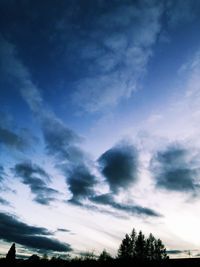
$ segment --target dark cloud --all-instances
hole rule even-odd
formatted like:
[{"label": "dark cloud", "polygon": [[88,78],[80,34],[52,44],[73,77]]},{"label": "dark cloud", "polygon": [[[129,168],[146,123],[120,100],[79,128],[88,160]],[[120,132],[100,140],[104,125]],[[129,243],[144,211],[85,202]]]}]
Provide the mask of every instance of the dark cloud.
[{"label": "dark cloud", "polygon": [[56,166],[62,171],[66,178],[66,181],[70,191],[73,195],[70,202],[77,205],[80,205],[80,200],[89,197],[93,192],[93,187],[96,182],[95,176],[91,173],[90,168],[91,162],[88,156],[78,145],[82,139],[71,130],[66,127],[63,123],[52,115],[42,118],[42,128],[47,151],[51,155],[56,159]]},{"label": "dark cloud", "polygon": [[40,118],[42,123],[42,129],[45,143],[48,154],[54,157],[56,161],[56,167],[60,169],[66,178],[66,182],[72,195],[70,202],[76,205],[80,205],[80,200],[89,197],[93,192],[93,187],[96,183],[95,176],[91,172],[91,168],[92,162],[89,157],[79,146],[81,139],[78,135],[71,130],[66,127],[60,120],[56,118],[53,114],[49,113],[50,114],[46,114]]},{"label": "dark cloud", "polygon": [[31,226],[20,221],[17,218],[5,213],[0,213],[0,238],[5,241],[10,242],[15,242],[28,247],[43,250],[47,250],[63,252],[66,251],[71,251],[71,248],[69,244],[64,244],[56,240],[49,237],[51,234],[47,229],[40,227]]},{"label": "dark cloud", "polygon": [[183,250],[167,250],[167,252],[166,250],[167,254],[172,254],[173,255],[180,254],[187,251]]},{"label": "dark cloud", "polygon": [[0,198],[0,204],[6,206],[10,206],[10,202],[8,202],[8,201],[1,197]]},{"label": "dark cloud", "polygon": [[72,199],[71,200],[75,205],[76,201],[78,201],[84,198],[87,198],[94,194],[93,188],[96,183],[95,176],[91,174],[91,173],[88,168],[84,165],[80,165],[73,169],[71,171],[69,174],[67,181],[68,181],[69,188],[73,195]]},{"label": "dark cloud", "polygon": [[57,231],[61,232],[65,232],[70,233],[71,231],[67,229],[62,228],[58,228]]},{"label": "dark cloud", "polygon": [[91,198],[91,201],[96,202],[94,203],[100,204],[107,205],[117,210],[130,213],[131,214],[143,215],[147,216],[160,217],[161,215],[155,211],[149,208],[144,207],[137,205],[124,204],[116,202],[113,197],[112,194],[105,194],[97,196]]},{"label": "dark cloud", "polygon": [[8,129],[4,128],[0,126],[0,144],[14,148],[20,150],[24,150],[27,146],[27,144],[25,140],[20,136],[16,133]]},{"label": "dark cloud", "polygon": [[125,189],[137,180],[138,172],[138,153],[135,147],[132,145],[125,142],[121,142],[121,143],[108,150],[104,153],[101,156],[98,160],[101,172],[105,177],[110,187],[111,191],[116,192],[121,188]]},{"label": "dark cloud", "polygon": [[[10,69],[7,71],[13,75],[20,83],[21,94],[40,123],[47,154],[53,156],[56,161],[55,164],[57,168],[62,171],[66,178],[66,180],[73,195],[73,201],[75,204],[75,198],[90,192],[89,188],[94,184],[93,177],[90,173],[88,165],[90,161],[88,156],[79,146],[81,139],[76,133],[67,127],[62,121],[57,118],[55,114],[48,109],[44,109],[44,103],[39,90],[32,82],[28,71],[26,68],[17,57],[13,46],[4,40],[4,46],[8,49],[4,49],[9,61],[11,61],[17,70]],[[28,164],[21,164],[15,167],[15,171],[18,176],[22,177],[24,183],[29,185],[32,192],[36,194],[36,201],[42,204],[47,204],[51,199],[52,194],[57,192],[55,190],[51,189],[46,186],[43,178],[48,178],[40,171],[42,170]],[[29,90],[26,90],[28,86]]]},{"label": "dark cloud", "polygon": [[60,160],[72,160],[74,161],[82,157],[82,154],[78,147],[76,147],[76,144],[80,142],[81,138],[75,133],[70,129],[66,127],[63,123],[52,114],[48,114],[41,117],[40,117],[42,125],[42,129],[46,146],[46,148],[49,154],[52,155],[56,157]]},{"label": "dark cloud", "polygon": [[[9,148],[9,154],[11,150],[12,149],[17,150],[23,152],[26,150],[30,149],[35,142],[39,140],[31,133],[29,129],[25,128],[19,128],[15,123],[11,115],[7,112],[0,110],[0,146],[2,147]],[[1,35],[0,37],[0,44],[1,42]],[[0,46],[0,50],[1,52],[1,48]]]},{"label": "dark cloud", "polygon": [[[44,103],[39,90],[32,82],[30,74],[26,68],[17,57],[13,47],[6,43],[8,60],[9,59],[18,71],[8,70],[10,74],[17,79],[20,84],[21,94],[40,123],[48,155],[53,156],[56,161],[56,166],[62,171],[66,178],[67,183],[72,194],[72,198],[70,199],[70,203],[84,207],[83,200],[95,197],[94,187],[97,183],[96,178],[91,171],[94,166],[90,158],[80,147],[81,138],[74,132],[64,125],[62,121],[57,118],[55,114],[48,109],[44,109]],[[132,183],[136,182],[138,171],[138,157],[136,148],[128,143],[122,142],[122,143],[106,151],[98,160],[102,174],[104,175],[110,187],[111,192],[117,193],[119,189],[126,189]],[[51,195],[51,189],[47,189],[45,181],[40,177],[46,178],[39,170],[34,168],[29,172],[26,175],[23,168],[15,168],[18,175],[22,177],[24,183],[29,185],[33,193],[36,194],[36,201],[44,204],[50,200],[45,197]],[[122,205],[118,203],[110,202],[109,205],[118,210],[140,214],[144,213],[156,217],[156,213],[148,209],[137,206],[131,207]],[[106,40],[108,48],[114,40]],[[136,51],[140,53],[141,51]]]},{"label": "dark cloud", "polygon": [[195,192],[199,187],[199,183],[198,179],[200,172],[198,161],[197,161],[199,156],[191,150],[184,147],[180,145],[172,145],[165,149],[167,150],[160,151],[154,156],[151,162],[151,170],[156,180],[156,186],[162,188],[169,190],[184,192]]},{"label": "dark cloud", "polygon": [[5,191],[10,191],[14,192],[14,190],[12,190],[8,187],[7,183],[7,179],[8,177],[3,166],[1,164],[0,167],[0,192]]},{"label": "dark cloud", "polygon": [[39,203],[44,205],[48,205],[51,201],[55,200],[55,195],[59,192],[47,186],[47,184],[50,180],[50,178],[48,174],[39,166],[30,162],[23,162],[25,163],[16,164],[13,170],[16,176],[20,177],[20,178],[24,184],[28,185],[30,187],[31,191],[35,196],[34,200]]},{"label": "dark cloud", "polygon": [[0,165],[0,182],[4,179],[4,175],[5,175],[3,166]]},{"label": "dark cloud", "polygon": [[[11,64],[5,65],[6,72],[13,77],[20,85],[20,93],[40,123],[43,135],[47,153],[55,158],[56,162],[55,165],[62,171],[65,176],[73,195],[73,201],[75,204],[75,197],[79,197],[87,192],[89,193],[89,184],[95,184],[92,180],[93,175],[89,173],[90,168],[88,167],[90,160],[88,156],[79,146],[81,139],[78,135],[68,128],[62,121],[58,119],[56,115],[50,110],[48,108],[44,109],[45,105],[39,90],[31,80],[31,76],[28,70],[18,58],[14,46],[5,40],[3,39],[1,52],[5,62],[9,62]],[[27,171],[27,166],[16,166],[15,170],[18,175],[22,177],[24,183],[29,185],[33,193],[36,193],[36,201],[40,203],[45,204],[51,200],[46,197],[55,192],[51,189],[46,187],[44,180],[39,177],[35,177],[36,174],[42,176],[42,178],[46,178],[39,170],[28,166],[28,174]],[[76,181],[72,181],[73,177]],[[29,90],[26,90],[28,86]]]},{"label": "dark cloud", "polygon": [[167,4],[167,7],[166,12],[168,25],[171,27],[177,27],[183,24],[184,23],[191,22],[198,18],[200,5],[199,1],[193,0],[184,0],[186,1],[176,0],[178,1],[169,0]]}]

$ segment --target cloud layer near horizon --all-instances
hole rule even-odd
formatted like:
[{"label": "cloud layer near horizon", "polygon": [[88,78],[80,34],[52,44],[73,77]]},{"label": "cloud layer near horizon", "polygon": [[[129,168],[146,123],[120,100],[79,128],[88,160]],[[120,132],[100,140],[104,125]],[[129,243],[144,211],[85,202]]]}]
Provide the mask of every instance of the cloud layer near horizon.
[{"label": "cloud layer near horizon", "polygon": [[22,222],[15,217],[5,213],[0,212],[0,238],[8,242],[15,242],[27,247],[41,250],[42,251],[49,251],[68,252],[72,250],[69,244],[64,244],[55,239],[50,237],[53,234],[46,229],[42,227],[39,227],[31,226]]}]

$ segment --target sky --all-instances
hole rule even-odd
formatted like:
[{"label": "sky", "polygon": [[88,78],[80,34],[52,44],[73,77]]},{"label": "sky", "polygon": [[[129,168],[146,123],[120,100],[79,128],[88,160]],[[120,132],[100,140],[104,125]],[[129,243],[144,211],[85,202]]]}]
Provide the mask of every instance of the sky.
[{"label": "sky", "polygon": [[171,257],[180,257],[187,256],[189,250],[192,256],[200,256],[199,219],[200,201],[200,105],[200,2],[196,0],[94,0],[43,1],[23,0],[0,0],[0,254],[5,254],[13,241],[17,244],[17,254],[21,256],[44,252],[50,255],[77,255],[90,251],[98,255],[104,248],[114,256],[125,233],[130,233],[133,228],[143,231],[145,235],[152,234],[163,241]]}]

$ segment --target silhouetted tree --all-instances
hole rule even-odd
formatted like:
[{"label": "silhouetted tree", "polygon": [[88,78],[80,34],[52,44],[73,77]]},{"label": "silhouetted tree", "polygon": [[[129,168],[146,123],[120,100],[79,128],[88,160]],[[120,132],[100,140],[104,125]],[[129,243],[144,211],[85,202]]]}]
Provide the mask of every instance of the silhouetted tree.
[{"label": "silhouetted tree", "polygon": [[166,259],[168,258],[165,247],[160,239],[156,239],[151,233],[148,238],[147,237],[147,240],[141,230],[137,236],[135,229],[133,229],[131,234],[130,235],[126,234],[120,245],[118,252],[118,258],[123,259],[128,259],[157,260],[161,260]]},{"label": "silhouetted tree", "polygon": [[118,258],[123,259],[131,259],[132,257],[132,246],[131,237],[127,234],[126,234],[124,239],[123,239],[118,251]]},{"label": "silhouetted tree", "polygon": [[168,258],[165,247],[164,246],[164,245],[160,239],[157,239],[155,242],[155,259],[158,260],[168,259]]},{"label": "silhouetted tree", "polygon": [[131,240],[131,258],[136,258],[136,249],[135,251],[136,246],[137,234],[134,228],[133,229],[130,236]]},{"label": "silhouetted tree", "polygon": [[112,259],[111,255],[104,249],[99,256],[98,260],[101,261],[108,261]]},{"label": "silhouetted tree", "polygon": [[142,232],[143,231],[140,231],[136,240],[135,245],[135,250],[136,258],[141,259],[145,259],[146,257],[146,242],[145,237]]},{"label": "silhouetted tree", "polygon": [[92,252],[88,251],[84,253],[82,253],[82,260],[89,261],[97,260],[96,259],[96,255],[95,257],[94,251],[90,251]]},{"label": "silhouetted tree", "polygon": [[154,236],[150,233],[149,237],[146,240],[146,258],[150,260],[154,260],[155,258],[155,244],[156,240]]},{"label": "silhouetted tree", "polygon": [[8,252],[6,256],[6,260],[9,261],[15,261],[16,255],[15,243],[13,243]]}]

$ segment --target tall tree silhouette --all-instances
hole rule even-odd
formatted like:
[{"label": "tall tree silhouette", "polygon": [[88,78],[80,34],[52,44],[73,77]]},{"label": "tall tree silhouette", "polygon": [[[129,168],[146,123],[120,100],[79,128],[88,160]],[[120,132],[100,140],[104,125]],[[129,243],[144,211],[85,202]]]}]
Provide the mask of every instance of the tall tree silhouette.
[{"label": "tall tree silhouette", "polygon": [[149,237],[146,240],[146,258],[150,260],[154,260],[155,258],[155,244],[156,240],[154,236],[150,233]]},{"label": "tall tree silhouette", "polygon": [[134,228],[133,229],[130,236],[131,238],[131,258],[136,258],[136,253],[135,248],[136,246],[137,234]]},{"label": "tall tree silhouette", "polygon": [[123,239],[118,251],[118,258],[123,259],[128,259],[132,258],[132,246],[131,237],[127,234],[126,234],[124,239]]},{"label": "tall tree silhouette", "polygon": [[15,261],[16,255],[15,243],[13,243],[8,252],[6,256],[6,260],[9,261]]},{"label": "tall tree silhouette", "polygon": [[146,242],[145,237],[142,232],[143,231],[140,231],[136,240],[135,244],[135,248],[136,258],[141,259],[145,259],[146,257]]}]

